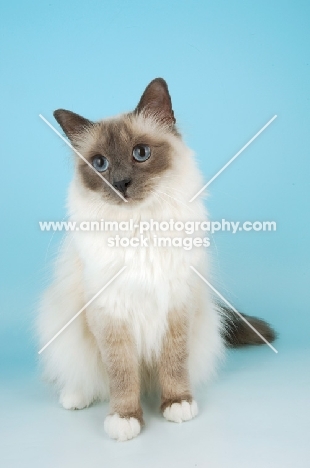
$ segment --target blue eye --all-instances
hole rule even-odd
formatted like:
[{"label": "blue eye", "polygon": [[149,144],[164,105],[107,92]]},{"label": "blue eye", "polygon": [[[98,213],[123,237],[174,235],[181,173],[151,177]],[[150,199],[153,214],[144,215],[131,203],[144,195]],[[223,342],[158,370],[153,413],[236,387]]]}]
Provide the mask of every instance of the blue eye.
[{"label": "blue eye", "polygon": [[135,160],[139,162],[143,162],[150,158],[151,154],[151,150],[149,146],[148,145],[140,144],[138,145],[136,145],[133,149],[133,156]]},{"label": "blue eye", "polygon": [[95,155],[92,159],[92,164],[95,169],[99,172],[103,172],[106,171],[109,165],[109,161],[103,156],[99,154],[97,155]]}]

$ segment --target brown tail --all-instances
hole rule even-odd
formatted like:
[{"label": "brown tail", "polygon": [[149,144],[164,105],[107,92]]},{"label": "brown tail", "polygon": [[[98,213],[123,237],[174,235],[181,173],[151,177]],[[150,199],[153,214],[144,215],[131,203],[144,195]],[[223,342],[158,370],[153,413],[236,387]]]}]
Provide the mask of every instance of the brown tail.
[{"label": "brown tail", "polygon": [[[265,344],[263,340],[249,327],[247,323],[240,318],[233,310],[225,306],[221,305],[220,306],[221,311],[224,318],[224,323],[223,336],[228,347],[240,347],[248,345],[258,345]],[[276,339],[277,335],[275,331],[268,323],[261,319],[243,314],[240,314],[269,342],[272,342]]]}]

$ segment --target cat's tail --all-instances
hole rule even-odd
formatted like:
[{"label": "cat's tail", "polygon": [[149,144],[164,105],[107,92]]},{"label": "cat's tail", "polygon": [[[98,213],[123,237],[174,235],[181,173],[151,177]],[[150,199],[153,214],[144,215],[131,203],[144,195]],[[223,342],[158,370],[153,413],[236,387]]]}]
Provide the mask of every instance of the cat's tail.
[{"label": "cat's tail", "polygon": [[248,345],[260,345],[265,343],[259,335],[250,327],[246,321],[250,323],[269,343],[273,342],[277,337],[275,330],[264,320],[244,314],[241,314],[245,321],[231,309],[220,303],[219,307],[223,318],[224,326],[222,330],[223,337],[225,341],[226,346],[231,347],[240,347]]}]

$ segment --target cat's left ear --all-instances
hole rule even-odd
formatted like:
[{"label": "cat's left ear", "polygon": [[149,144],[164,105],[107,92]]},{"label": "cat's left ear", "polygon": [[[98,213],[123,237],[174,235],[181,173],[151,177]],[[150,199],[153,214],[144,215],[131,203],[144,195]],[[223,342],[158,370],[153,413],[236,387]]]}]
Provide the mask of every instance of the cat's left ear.
[{"label": "cat's left ear", "polygon": [[157,78],[150,82],[145,90],[140,100],[138,105],[134,112],[138,114],[143,113],[144,115],[154,117],[157,121],[161,122],[166,125],[173,127],[176,121],[175,119],[170,96],[167,84],[163,78]]},{"label": "cat's left ear", "polygon": [[94,124],[89,120],[73,112],[67,110],[61,109],[57,109],[53,114],[55,118],[67,136],[72,141],[85,130]]}]

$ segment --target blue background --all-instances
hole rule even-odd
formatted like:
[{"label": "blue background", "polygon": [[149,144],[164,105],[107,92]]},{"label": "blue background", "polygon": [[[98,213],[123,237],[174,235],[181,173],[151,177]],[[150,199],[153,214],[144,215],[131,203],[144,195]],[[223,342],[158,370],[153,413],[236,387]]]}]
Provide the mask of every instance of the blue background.
[{"label": "blue background", "polygon": [[[309,206],[310,4],[306,1],[193,1],[105,2],[41,1],[17,2],[13,0],[1,5],[1,107],[1,276],[1,399],[7,402],[1,419],[4,424],[4,466],[60,467],[85,466],[91,458],[93,466],[141,466],[162,466],[170,460],[180,466],[241,467],[263,467],[307,466],[305,433],[309,432],[309,313]],[[222,233],[214,236],[214,284],[234,305],[250,314],[264,317],[278,329],[277,356],[267,347],[230,352],[216,383],[198,393],[203,412],[197,422],[178,427],[164,423],[157,414],[149,413],[149,423],[141,438],[121,446],[108,441],[101,430],[106,405],[98,405],[82,412],[65,412],[58,407],[55,398],[39,381],[32,327],[37,300],[49,277],[48,270],[62,236],[39,232],[38,220],[61,220],[65,215],[66,190],[72,174],[69,149],[39,118],[39,112],[53,123],[52,111],[62,106],[94,120],[133,109],[148,82],[158,76],[164,77],[168,83],[178,124],[189,146],[194,149],[207,182],[274,114],[279,116],[209,188],[208,207],[212,219],[247,220],[276,220],[278,231],[269,233]]]}]

